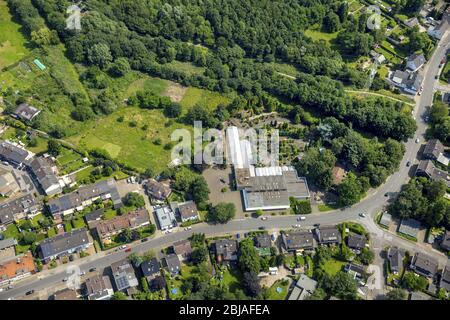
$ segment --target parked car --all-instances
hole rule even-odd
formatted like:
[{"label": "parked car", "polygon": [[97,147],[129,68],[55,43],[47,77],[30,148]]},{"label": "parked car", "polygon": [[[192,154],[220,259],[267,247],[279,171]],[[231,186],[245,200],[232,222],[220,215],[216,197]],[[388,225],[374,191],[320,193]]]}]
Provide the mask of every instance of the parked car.
[{"label": "parked car", "polygon": [[239,239],[240,239],[240,234],[238,234],[240,233],[236,234],[236,238]]},{"label": "parked car", "polygon": [[420,141],[420,139],[418,138],[414,141],[417,143],[421,142]]},{"label": "parked car", "polygon": [[95,267],[91,268],[90,267],[89,272],[94,272],[98,269]]},{"label": "parked car", "polygon": [[129,248],[124,251],[126,252],[131,252],[131,248]]},{"label": "parked car", "polygon": [[267,220],[267,216],[262,216],[261,219],[262,220],[264,221]]},{"label": "parked car", "polygon": [[411,163],[409,160],[406,164],[407,168],[408,167],[412,164]]},{"label": "parked car", "polygon": [[261,230],[265,230],[266,228],[263,226],[261,226],[257,229]]},{"label": "parked car", "polygon": [[364,218],[365,217],[367,216],[363,213],[359,213],[359,216]]},{"label": "parked car", "polygon": [[127,247],[127,245],[123,245],[118,248],[121,250],[128,248]]},{"label": "parked car", "polygon": [[297,221],[302,221],[306,220],[306,217],[305,216],[301,216],[297,218]]},{"label": "parked car", "polygon": [[72,261],[74,261],[74,255],[73,254],[69,256],[69,260]]},{"label": "parked car", "polygon": [[32,289],[32,290],[27,291],[26,294],[26,295],[30,295],[34,293],[36,291]]},{"label": "parked car", "polygon": [[68,281],[68,280],[67,276],[66,278],[65,278],[61,281],[66,282]]},{"label": "parked car", "polygon": [[141,240],[142,243],[148,241],[148,238],[145,238]]}]

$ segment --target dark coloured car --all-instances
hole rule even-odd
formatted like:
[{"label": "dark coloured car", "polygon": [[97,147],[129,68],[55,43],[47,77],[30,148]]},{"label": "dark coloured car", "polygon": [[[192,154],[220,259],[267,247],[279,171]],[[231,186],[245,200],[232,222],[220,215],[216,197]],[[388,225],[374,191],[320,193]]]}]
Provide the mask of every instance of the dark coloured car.
[{"label": "dark coloured car", "polygon": [[408,167],[412,164],[411,163],[409,160],[406,164],[407,168]]},{"label": "dark coloured car", "polygon": [[89,272],[93,272],[97,270],[97,269],[98,268],[94,267],[90,269],[89,268]]},{"label": "dark coloured car", "polygon": [[34,293],[35,292],[33,289],[28,291],[27,290],[26,295],[30,295]]},{"label": "dark coloured car", "polygon": [[142,243],[148,241],[148,238],[145,238],[141,240]]},{"label": "dark coloured car", "polygon": [[70,255],[69,258],[70,261],[74,261],[74,255]]},{"label": "dark coloured car", "polygon": [[261,226],[257,229],[261,230],[265,230],[266,228],[263,226]]}]

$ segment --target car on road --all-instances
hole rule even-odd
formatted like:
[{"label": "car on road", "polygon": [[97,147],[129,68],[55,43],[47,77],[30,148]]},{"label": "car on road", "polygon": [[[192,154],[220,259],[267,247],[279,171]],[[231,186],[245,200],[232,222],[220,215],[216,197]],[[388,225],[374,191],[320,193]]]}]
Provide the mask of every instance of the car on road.
[{"label": "car on road", "polygon": [[219,181],[223,183],[226,184],[226,180],[225,179],[221,177],[219,180],[221,180]]},{"label": "car on road", "polygon": [[83,276],[87,273],[85,271],[81,271],[83,272],[79,272],[81,273],[78,275]]},{"label": "car on road", "polygon": [[125,245],[123,245],[118,248],[121,250],[125,249],[128,247]]},{"label": "car on road", "polygon": [[317,224],[312,225],[317,228],[320,227],[320,223],[315,223]]},{"label": "car on road", "polygon": [[73,254],[69,256],[69,260],[72,261],[74,261],[74,255]]},{"label": "car on road", "polygon": [[265,230],[266,229],[265,226],[261,226],[257,229],[261,230]]},{"label": "car on road", "polygon": [[385,193],[384,196],[387,197],[389,196],[389,193]]},{"label": "car on road", "polygon": [[184,228],[185,231],[192,230],[192,227],[190,226]]},{"label": "car on road", "polygon": [[271,236],[272,241],[275,241],[276,240],[276,236],[274,232]]},{"label": "car on road", "polygon": [[66,282],[68,281],[68,278],[66,277],[61,281]]},{"label": "car on road", "polygon": [[126,252],[131,252],[131,248],[129,248],[124,251]]},{"label": "car on road", "polygon": [[94,272],[98,269],[95,267],[91,268],[90,267],[89,272]]},{"label": "car on road", "polygon": [[265,221],[266,219],[267,221],[267,216],[263,216],[262,218],[261,216],[261,220]]},{"label": "car on road", "polygon": [[407,168],[408,167],[412,164],[411,163],[409,160],[406,164]]},{"label": "car on road", "polygon": [[420,139],[418,138],[414,141],[417,143],[421,142],[420,141]]},{"label": "car on road", "polygon": [[305,216],[301,216],[297,218],[297,221],[302,221],[306,220],[306,217]]},{"label": "car on road", "polygon": [[145,238],[141,240],[141,243],[143,243],[149,240],[147,239],[149,238]]},{"label": "car on road", "polygon": [[295,228],[299,228],[302,226],[300,224],[296,224],[291,227]]},{"label": "car on road", "polygon": [[359,216],[364,218],[365,217],[367,216],[363,213],[359,213]]},{"label": "car on road", "polygon": [[240,239],[240,234],[238,234],[240,233],[236,234],[236,238],[239,239]]},{"label": "car on road", "polygon": [[27,291],[26,294],[26,295],[30,295],[34,293],[36,291],[32,289],[32,290]]},{"label": "car on road", "polygon": [[436,74],[435,79],[438,79],[439,77],[439,75],[437,75]]}]

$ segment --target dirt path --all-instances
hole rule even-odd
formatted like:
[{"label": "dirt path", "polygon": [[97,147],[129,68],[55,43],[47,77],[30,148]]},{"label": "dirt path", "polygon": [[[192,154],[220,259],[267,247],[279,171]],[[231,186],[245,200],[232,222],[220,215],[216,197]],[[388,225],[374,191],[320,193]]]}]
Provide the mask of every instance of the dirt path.
[{"label": "dirt path", "polygon": [[367,91],[349,90],[344,90],[349,93],[354,93],[372,95],[382,97],[395,101],[399,102],[404,103],[411,106],[415,106],[415,104],[391,97],[387,95],[385,95],[378,93]]}]

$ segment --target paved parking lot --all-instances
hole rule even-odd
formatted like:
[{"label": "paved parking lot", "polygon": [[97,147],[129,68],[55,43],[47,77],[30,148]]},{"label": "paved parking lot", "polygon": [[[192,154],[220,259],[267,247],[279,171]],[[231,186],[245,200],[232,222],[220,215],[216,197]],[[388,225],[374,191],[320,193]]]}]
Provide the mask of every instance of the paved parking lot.
[{"label": "paved parking lot", "polygon": [[[204,171],[203,175],[208,184],[210,191],[210,195],[209,195],[211,203],[215,205],[221,202],[234,203],[236,207],[236,218],[244,218],[245,214],[242,203],[241,191],[235,191],[231,190],[232,182],[232,171],[230,167],[225,169],[210,168]],[[222,192],[223,187],[228,189],[224,192]],[[222,178],[225,183],[221,181]]]}]

